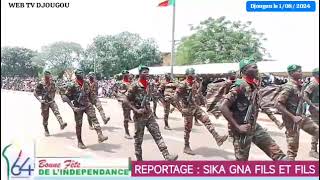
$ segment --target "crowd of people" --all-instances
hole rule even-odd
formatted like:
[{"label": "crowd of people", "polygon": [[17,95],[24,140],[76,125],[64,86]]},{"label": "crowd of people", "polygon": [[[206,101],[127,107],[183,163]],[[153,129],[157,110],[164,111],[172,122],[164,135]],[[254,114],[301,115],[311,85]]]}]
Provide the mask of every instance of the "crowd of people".
[{"label": "crowd of people", "polygon": [[[282,79],[272,76],[259,74],[257,64],[252,60],[245,59],[239,62],[239,72],[231,71],[223,78],[216,78],[196,75],[195,69],[187,68],[183,79],[173,78],[171,74],[166,74],[162,76],[150,76],[148,66],[139,66],[139,75],[135,77],[125,69],[122,73],[121,79],[116,79],[97,81],[94,73],[90,72],[87,76],[79,69],[75,71],[75,80],[69,81],[53,80],[50,72],[46,71],[43,80],[35,79],[29,79],[3,78],[1,86],[5,89],[20,90],[25,88],[29,90],[34,88],[34,95],[41,104],[45,136],[50,136],[48,125],[49,109],[51,108],[63,130],[68,124],[63,121],[54,100],[56,93],[60,95],[63,101],[71,107],[75,116],[77,141],[79,149],[85,149],[86,147],[82,139],[82,122],[83,114],[87,113],[90,129],[95,130],[98,136],[98,142],[102,143],[108,139],[103,133],[95,113],[95,106],[106,125],[111,119],[105,115],[99,97],[114,97],[122,104],[124,128],[124,137],[128,139],[134,139],[135,156],[137,160],[142,160],[142,147],[144,128],[148,129],[165,160],[178,160],[178,155],[170,154],[163,138],[158,123],[154,120],[158,118],[156,112],[157,106],[160,102],[164,109],[164,130],[170,131],[169,113],[177,109],[184,119],[184,147],[183,152],[190,155],[195,155],[190,144],[190,135],[193,124],[197,126],[204,125],[219,147],[230,137],[233,143],[236,160],[246,161],[249,157],[250,146],[253,142],[273,160],[295,160],[299,146],[299,131],[303,130],[312,136],[310,153],[311,157],[319,158],[318,148],[319,130],[319,68],[314,69],[312,78],[303,78],[301,65],[288,65],[288,77]],[[257,118],[260,111],[266,113],[279,129],[286,128],[287,148],[287,153],[282,152],[281,148],[263,127],[257,123]],[[228,134],[219,134],[215,129],[215,124],[210,119],[208,114],[213,114],[216,118],[223,116],[228,122]],[[132,137],[129,131],[129,122],[134,122],[135,126],[134,136]],[[275,117],[272,107],[282,114],[282,121]],[[306,108],[307,104],[310,115],[306,116]],[[131,110],[135,116],[131,118]]]}]

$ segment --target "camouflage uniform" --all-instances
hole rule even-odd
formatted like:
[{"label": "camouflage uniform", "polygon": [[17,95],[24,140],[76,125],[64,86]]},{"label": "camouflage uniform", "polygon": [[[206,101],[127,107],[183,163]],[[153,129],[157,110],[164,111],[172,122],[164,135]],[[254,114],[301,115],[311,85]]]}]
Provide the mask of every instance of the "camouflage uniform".
[{"label": "camouflage uniform", "polygon": [[138,114],[138,113],[134,111],[135,134],[134,136],[135,144],[134,142],[135,150],[135,154],[138,161],[142,160],[142,145],[145,126],[148,130],[152,136],[156,143],[164,158],[168,159],[172,158],[162,137],[160,132],[159,127],[154,117],[154,115],[150,107],[150,101],[149,92],[146,92],[150,90],[149,89],[145,89],[142,84],[137,81],[138,82],[133,82],[131,86],[129,87],[127,96],[128,102],[129,103],[133,106],[138,109],[144,108],[145,112],[141,114]]},{"label": "camouflage uniform", "polygon": [[[127,139],[131,139],[130,133],[129,130],[129,122],[131,118],[131,109],[127,104],[123,103],[121,103],[122,107],[124,120],[123,123],[124,121],[125,136]],[[127,94],[127,92],[130,86],[130,82],[122,81],[120,85],[119,84],[118,93],[118,101],[121,102],[123,102],[123,100]]]},{"label": "camouflage uniform", "polygon": [[[290,79],[287,83],[283,85],[282,89],[277,99],[277,102],[283,104],[289,112],[295,115],[298,107],[299,102],[301,97],[299,97],[301,93],[302,86],[297,82],[292,79]],[[299,129],[298,131],[294,129],[294,122],[288,117],[283,114],[282,117],[284,123],[286,128],[286,135],[288,147],[287,155],[290,160],[295,160],[298,151],[299,145]],[[311,120],[307,118],[304,118],[303,122],[300,124],[300,128],[309,134],[317,138],[319,137],[319,128],[317,124]]]},{"label": "camouflage uniform", "polygon": [[[89,81],[91,93],[90,95],[90,99],[93,106],[95,106],[98,110],[100,114],[102,119],[104,122],[104,124],[107,124],[110,119],[110,117],[106,117],[104,110],[102,106],[101,102],[98,97],[98,83],[95,81]],[[88,117],[88,121],[91,128],[92,127],[92,123],[89,119]]]},{"label": "camouflage uniform", "polygon": [[226,81],[225,81],[217,83],[212,83],[208,84],[207,89],[207,93],[206,97],[207,101],[207,112],[212,113],[216,118],[220,118],[218,117],[221,116],[221,112],[219,110],[219,105],[224,95],[228,93],[231,85],[235,82],[234,81],[228,80]]},{"label": "camouflage uniform", "polygon": [[[249,157],[249,153],[252,141],[256,145],[268,155],[271,159],[275,160],[279,160],[284,159],[285,155],[280,148],[276,143],[264,129],[257,123],[255,124],[255,120],[258,116],[258,98],[256,98],[250,118],[249,122],[252,126],[251,132],[244,137],[244,134],[239,133],[234,126],[230,122],[229,125],[230,131],[232,132],[235,155],[236,160],[247,161]],[[252,101],[251,100],[253,93],[257,87],[255,84],[251,84],[247,83],[244,79],[238,79],[231,88],[229,92],[225,97],[230,105],[230,111],[233,112],[233,117],[237,122],[239,124],[245,124],[244,120],[249,106]],[[243,138],[245,141],[243,142]]]},{"label": "camouflage uniform", "polygon": [[[306,93],[311,101],[315,106],[319,107],[319,83],[315,80],[317,79],[313,79],[310,83],[306,88],[304,91],[304,93]],[[319,111],[317,111],[314,107],[310,106],[309,109],[310,114],[311,112],[311,118],[319,127]],[[314,136],[312,137],[311,146],[311,151],[318,152],[318,143],[319,137]]]},{"label": "camouflage uniform", "polygon": [[170,130],[170,128],[168,122],[169,115],[170,109],[170,104],[174,106],[175,108],[176,104],[175,99],[174,100],[174,95],[177,85],[177,84],[170,80],[171,81],[166,81],[166,80],[162,82],[160,87],[160,91],[163,92],[164,100],[164,115],[165,129]]},{"label": "camouflage uniform", "polygon": [[276,124],[279,129],[281,129],[284,127],[284,123],[281,123],[274,115],[274,114],[271,109],[275,107],[274,101],[281,89],[281,86],[273,85],[275,86],[268,86],[263,88],[259,90],[259,105],[263,113],[267,114],[268,117]]},{"label": "camouflage uniform", "polygon": [[[96,131],[98,135],[98,142],[100,143],[108,139],[108,137],[103,136],[101,128],[97,118],[96,115],[94,107],[91,102],[90,97],[92,92],[91,91],[89,82],[83,80],[83,84],[79,83],[76,79],[76,82],[70,83],[64,90],[60,91],[62,96],[63,101],[69,103],[73,102],[73,105],[75,108],[79,108],[80,110],[76,112],[74,110],[74,114],[76,125],[76,132],[78,143],[78,147],[82,149],[86,148],[83,143],[82,138],[82,126],[83,114],[86,113],[89,122],[92,122],[92,125]],[[66,96],[69,99],[65,99]]]},{"label": "camouflage uniform", "polygon": [[37,97],[41,96],[43,101],[46,101],[43,103],[41,103],[41,114],[43,117],[43,124],[45,131],[46,136],[50,135],[49,134],[48,128],[49,108],[50,108],[56,117],[60,125],[60,128],[63,129],[67,126],[67,123],[64,123],[60,114],[59,111],[58,107],[54,99],[55,99],[56,88],[55,84],[51,79],[49,83],[47,83],[44,81],[37,85],[34,92],[34,95]]},{"label": "camouflage uniform", "polygon": [[219,146],[221,146],[228,136],[221,136],[216,132],[213,124],[210,120],[208,116],[195,101],[195,97],[197,89],[196,88],[197,84],[194,83],[190,84],[185,80],[180,83],[176,92],[175,97],[179,102],[178,106],[180,106],[180,108],[184,117],[184,123],[185,129],[184,133],[185,149],[185,153],[194,155],[190,147],[190,141],[189,143],[191,128],[192,130],[192,124],[193,116],[196,120],[197,119],[203,123],[208,130],[213,136]]},{"label": "camouflage uniform", "polygon": [[157,104],[160,98],[159,95],[158,91],[160,84],[160,82],[155,80],[151,82],[149,86],[150,86],[151,92],[151,97],[153,104],[153,108],[154,116],[157,118],[156,112]]}]

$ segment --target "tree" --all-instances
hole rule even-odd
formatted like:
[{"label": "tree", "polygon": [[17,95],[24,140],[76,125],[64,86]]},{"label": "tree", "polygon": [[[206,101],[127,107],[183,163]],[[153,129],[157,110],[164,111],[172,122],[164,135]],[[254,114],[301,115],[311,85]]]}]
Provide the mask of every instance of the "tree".
[{"label": "tree", "polygon": [[136,67],[142,64],[149,66],[161,63],[160,53],[156,44],[154,40],[148,39],[143,39],[137,34],[127,32],[123,32],[115,35],[102,36],[98,36],[94,38],[94,42],[86,49],[84,58],[80,65],[85,72],[94,71],[94,64],[96,64],[96,72],[101,74],[107,77],[112,76],[119,73],[125,69],[131,69]]},{"label": "tree", "polygon": [[18,47],[4,47],[2,48],[1,49],[1,76],[14,77],[14,76],[23,77],[37,77],[39,72],[41,71],[41,67],[36,65],[32,62],[32,60],[37,54],[37,52],[26,48]]},{"label": "tree", "polygon": [[47,46],[43,46],[41,52],[38,56],[34,58],[34,62],[45,64],[45,67],[50,70],[52,74],[58,76],[58,78],[61,78],[65,72],[69,70],[73,70],[78,64],[83,56],[83,51],[82,46],[78,44],[73,42],[57,42]]},{"label": "tree", "polygon": [[254,28],[250,28],[251,22],[249,21],[245,23],[239,22],[241,21],[232,22],[223,17],[217,19],[209,18],[207,20],[203,21],[197,26],[191,26],[191,30],[195,32],[191,36],[182,38],[181,43],[177,49],[177,65],[212,63],[229,63],[238,62],[242,59],[251,57],[258,61],[262,60],[263,56],[267,54],[266,50],[262,45],[262,41],[265,41],[264,34],[256,32]]}]

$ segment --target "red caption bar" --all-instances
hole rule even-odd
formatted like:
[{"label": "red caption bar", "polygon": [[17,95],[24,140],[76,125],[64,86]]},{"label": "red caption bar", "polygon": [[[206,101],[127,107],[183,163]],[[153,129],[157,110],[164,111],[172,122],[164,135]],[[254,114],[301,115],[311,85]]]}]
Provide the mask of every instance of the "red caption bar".
[{"label": "red caption bar", "polygon": [[132,176],[140,177],[153,176],[218,176],[222,177],[233,176],[262,176],[266,177],[275,176],[287,176],[295,177],[308,176],[319,177],[319,161],[249,161],[245,162],[237,161],[171,161],[132,161]]}]

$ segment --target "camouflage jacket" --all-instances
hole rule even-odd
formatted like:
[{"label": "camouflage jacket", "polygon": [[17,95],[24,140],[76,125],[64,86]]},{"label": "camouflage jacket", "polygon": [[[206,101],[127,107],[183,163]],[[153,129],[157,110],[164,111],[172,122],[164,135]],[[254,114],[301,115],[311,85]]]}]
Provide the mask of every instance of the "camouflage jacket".
[{"label": "camouflage jacket", "polygon": [[78,82],[75,81],[71,83],[73,83],[73,87],[67,87],[64,89],[60,91],[61,93],[59,94],[63,95],[66,95],[73,103],[75,107],[87,107],[92,105],[91,100],[92,95],[91,94],[90,84],[89,82],[84,80],[83,84],[81,87]]},{"label": "camouflage jacket", "polygon": [[194,81],[192,82],[194,83],[190,84],[185,80],[178,85],[178,86],[175,97],[178,102],[179,102],[182,107],[183,108],[187,108],[197,106],[197,104],[195,98],[197,97],[197,93],[198,87],[199,84]]},{"label": "camouflage jacket", "polygon": [[120,81],[119,83],[118,81],[117,97],[118,101],[122,101],[123,99],[127,94],[128,90],[131,85],[131,83],[130,82]]},{"label": "camouflage jacket", "polygon": [[305,90],[303,91],[308,94],[308,96],[312,103],[316,104],[314,105],[319,105],[319,83],[315,80],[317,79],[313,79],[307,86]]},{"label": "camouflage jacket", "polygon": [[[137,109],[145,108],[146,112],[142,115],[148,115],[152,114],[152,111],[150,107],[150,101],[151,99],[150,94],[150,90],[149,86],[145,89],[142,84],[138,81],[136,81],[132,83],[128,89],[127,94],[127,98],[129,102],[132,105]],[[136,115],[140,116],[142,116],[135,113],[137,112],[134,112]]]},{"label": "camouflage jacket", "polygon": [[166,82],[168,81],[163,81],[162,83],[161,81],[160,90],[164,93],[162,94],[166,97],[169,96],[167,97],[172,97],[174,94],[177,87],[177,84],[172,81]]},{"label": "camouflage jacket", "polygon": [[51,82],[47,84],[45,81],[40,82],[36,87],[35,90],[35,92],[37,96],[41,96],[43,100],[45,100],[47,102],[53,101],[55,97],[56,90],[56,86],[54,82],[51,80],[49,81]]},{"label": "camouflage jacket", "polygon": [[258,114],[258,97],[257,95],[255,100],[251,99],[253,98],[253,94],[257,89],[257,85],[255,84],[250,84],[245,81],[247,80],[242,79],[238,79],[231,87],[229,92],[224,98],[228,101],[231,106],[230,107],[231,112],[233,112],[233,118],[236,120],[238,124],[244,124],[244,121],[249,107],[252,102],[254,102],[253,108],[253,112],[250,117],[250,121],[246,123],[251,123],[257,118]]},{"label": "camouflage jacket", "polygon": [[301,97],[300,95],[301,93],[302,87],[299,83],[292,79],[289,79],[289,80],[286,84],[282,85],[281,90],[277,98],[277,102],[278,102],[284,105],[289,112],[295,115],[297,110],[298,105]]},{"label": "camouflage jacket", "polygon": [[90,99],[93,101],[91,102],[95,102],[98,97],[98,85],[97,81],[90,82],[89,80],[90,89],[91,93],[90,95]]}]

